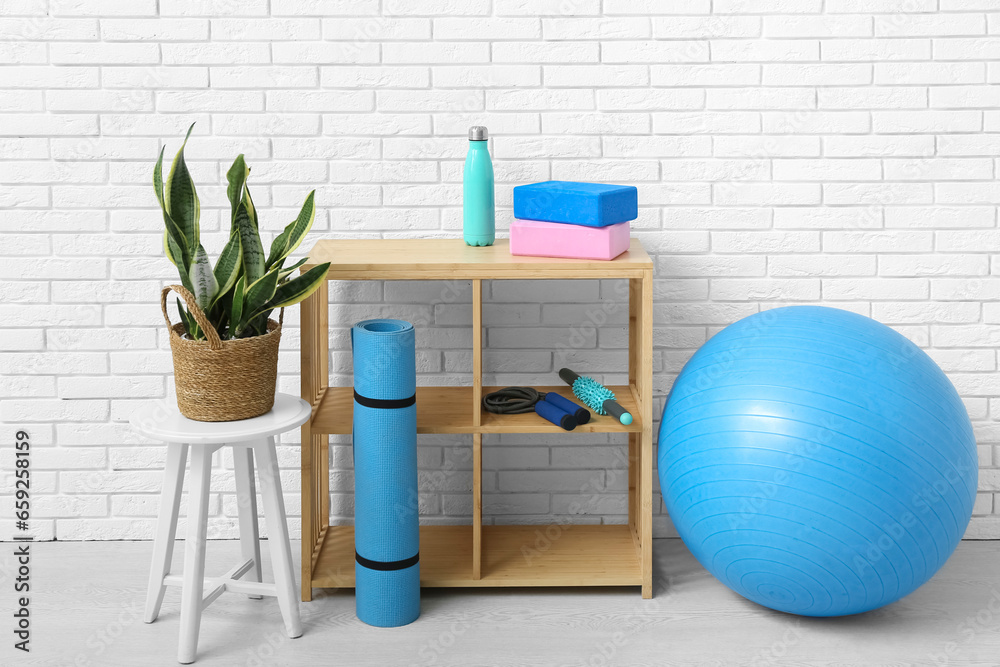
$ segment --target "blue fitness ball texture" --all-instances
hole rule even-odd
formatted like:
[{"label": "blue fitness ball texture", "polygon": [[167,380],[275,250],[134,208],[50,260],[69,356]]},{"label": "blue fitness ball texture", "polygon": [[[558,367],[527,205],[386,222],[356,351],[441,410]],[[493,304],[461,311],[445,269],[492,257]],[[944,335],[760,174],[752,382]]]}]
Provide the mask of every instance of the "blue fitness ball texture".
[{"label": "blue fitness ball texture", "polygon": [[745,318],[712,337],[687,363],[671,389],[659,432],[658,467],[664,501],[680,535],[699,562],[731,590],[771,609],[807,616],[841,616],[877,609],[913,592],[939,570],[956,547],[969,522],[977,487],[978,465],[972,426],[957,391],[929,356],[897,332],[867,317],[834,308],[801,306],[766,311]]}]

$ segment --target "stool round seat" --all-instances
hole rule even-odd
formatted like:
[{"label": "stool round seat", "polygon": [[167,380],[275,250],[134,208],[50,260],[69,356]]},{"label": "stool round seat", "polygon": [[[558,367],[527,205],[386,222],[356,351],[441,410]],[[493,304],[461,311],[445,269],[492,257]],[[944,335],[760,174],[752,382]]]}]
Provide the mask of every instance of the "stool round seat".
[{"label": "stool round seat", "polygon": [[311,406],[303,399],[286,394],[278,393],[271,411],[260,416],[244,420],[225,422],[206,422],[191,420],[181,414],[175,403],[169,400],[150,404],[136,411],[129,420],[132,428],[146,437],[168,443],[205,444],[224,444],[270,437],[299,427],[310,418]]},{"label": "stool round seat", "polygon": [[[150,404],[136,411],[130,420],[132,427],[143,435],[166,443],[167,451],[144,619],[149,624],[158,617],[166,588],[171,585],[181,587],[180,624],[178,661],[185,665],[196,660],[202,610],[225,592],[239,593],[255,599],[276,596],[287,635],[294,638],[302,634],[276,447],[277,436],[306,422],[311,416],[311,406],[300,398],[278,393],[271,411],[255,418],[229,422],[200,422],[183,417],[173,402],[165,401]],[[205,556],[213,453],[224,447],[232,447],[242,560],[222,576],[205,578]],[[191,458],[187,519],[188,523],[183,574],[171,574],[171,563],[188,452]],[[274,575],[274,583],[263,582],[262,576],[256,496],[255,466],[258,472]]]}]

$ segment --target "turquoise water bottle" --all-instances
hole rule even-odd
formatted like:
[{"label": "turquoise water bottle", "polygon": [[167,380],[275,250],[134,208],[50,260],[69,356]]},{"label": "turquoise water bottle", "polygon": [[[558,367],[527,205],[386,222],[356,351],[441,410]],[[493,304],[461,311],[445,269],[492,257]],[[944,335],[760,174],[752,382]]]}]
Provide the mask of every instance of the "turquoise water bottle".
[{"label": "turquoise water bottle", "polygon": [[469,131],[469,149],[464,166],[463,185],[463,233],[466,244],[472,246],[491,246],[495,240],[494,174],[488,148],[487,128],[482,126],[472,126]]}]

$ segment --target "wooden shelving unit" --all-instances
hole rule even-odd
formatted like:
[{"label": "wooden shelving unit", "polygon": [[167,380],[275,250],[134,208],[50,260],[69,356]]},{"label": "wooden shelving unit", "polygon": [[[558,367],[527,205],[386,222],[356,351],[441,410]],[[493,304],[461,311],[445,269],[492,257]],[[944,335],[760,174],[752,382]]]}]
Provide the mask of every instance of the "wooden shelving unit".
[{"label": "wooden shelving unit", "polygon": [[[519,586],[640,586],[643,598],[652,598],[652,262],[636,238],[627,252],[611,262],[511,256],[506,239],[486,248],[467,247],[461,239],[423,239],[415,240],[328,240],[317,242],[301,271],[330,260],[329,280],[469,280],[472,284],[473,369],[471,386],[417,388],[418,434],[471,434],[473,454],[473,516],[471,526],[422,526],[420,533],[421,585],[436,587]],[[629,279],[629,385],[611,387],[621,404],[633,414],[634,422],[627,427],[608,417],[597,417],[573,432],[625,433],[628,440],[629,511],[627,525],[483,526],[482,521],[482,442],[484,433],[566,433],[535,415],[495,415],[481,410],[481,396],[494,388],[482,386],[482,281],[509,279]],[[329,387],[329,354],[328,289],[326,283],[301,305],[301,396],[313,405],[312,417],[302,428],[302,600],[312,600],[312,588],[338,588],[354,586],[353,526],[329,526],[329,435],[351,433],[354,394],[350,387]],[[538,387],[572,397],[569,386]]]}]

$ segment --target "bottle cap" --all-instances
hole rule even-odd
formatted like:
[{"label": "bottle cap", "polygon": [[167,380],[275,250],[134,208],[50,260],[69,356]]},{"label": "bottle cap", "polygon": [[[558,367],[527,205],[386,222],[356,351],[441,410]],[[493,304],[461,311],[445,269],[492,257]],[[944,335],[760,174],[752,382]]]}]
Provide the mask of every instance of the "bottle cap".
[{"label": "bottle cap", "polygon": [[484,126],[472,126],[469,130],[469,141],[486,141],[488,138],[487,128]]}]

